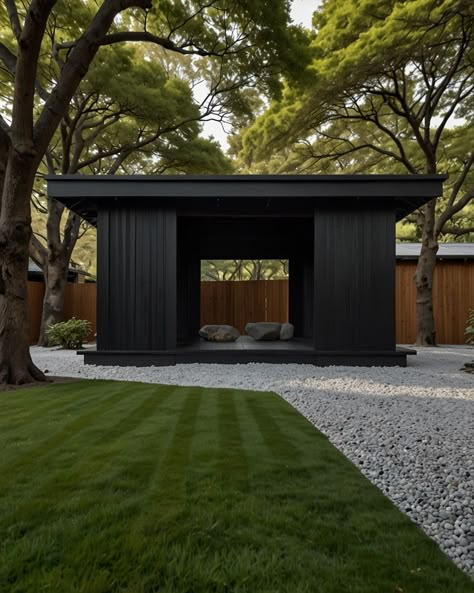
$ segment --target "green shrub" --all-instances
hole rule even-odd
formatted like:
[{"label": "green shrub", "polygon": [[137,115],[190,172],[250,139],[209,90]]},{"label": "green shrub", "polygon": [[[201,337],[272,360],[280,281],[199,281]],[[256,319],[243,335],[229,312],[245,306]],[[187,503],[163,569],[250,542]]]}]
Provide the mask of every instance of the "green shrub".
[{"label": "green shrub", "polygon": [[466,324],[466,329],[465,333],[466,337],[466,343],[469,344],[474,345],[474,309],[470,309],[469,312],[468,318]]},{"label": "green shrub", "polygon": [[91,332],[91,325],[90,321],[77,319],[73,317],[72,319],[52,325],[47,331],[48,338],[51,346],[61,346],[66,349],[81,349],[83,343]]}]

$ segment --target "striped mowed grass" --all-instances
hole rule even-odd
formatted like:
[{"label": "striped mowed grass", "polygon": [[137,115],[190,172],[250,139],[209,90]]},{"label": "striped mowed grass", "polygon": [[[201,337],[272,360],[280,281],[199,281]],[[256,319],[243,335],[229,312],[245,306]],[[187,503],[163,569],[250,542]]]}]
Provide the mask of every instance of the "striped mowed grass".
[{"label": "striped mowed grass", "polygon": [[325,593],[462,593],[474,590],[473,582],[450,562],[447,557],[304,418],[274,393],[167,386],[105,381],[82,381],[0,394],[0,592],[7,593]]}]

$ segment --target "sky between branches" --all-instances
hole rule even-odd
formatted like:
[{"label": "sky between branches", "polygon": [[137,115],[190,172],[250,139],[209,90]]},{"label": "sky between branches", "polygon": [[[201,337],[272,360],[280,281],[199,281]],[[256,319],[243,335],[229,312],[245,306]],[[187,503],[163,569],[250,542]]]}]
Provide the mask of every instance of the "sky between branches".
[{"label": "sky between branches", "polygon": [[[291,16],[295,24],[301,24],[306,27],[311,28],[312,15],[320,3],[320,0],[293,0],[291,12]],[[226,150],[228,146],[227,141],[227,132],[219,122],[210,121],[208,122],[203,122],[204,137],[209,137],[211,136],[220,143],[223,149]],[[204,89],[201,90],[204,94]]]}]

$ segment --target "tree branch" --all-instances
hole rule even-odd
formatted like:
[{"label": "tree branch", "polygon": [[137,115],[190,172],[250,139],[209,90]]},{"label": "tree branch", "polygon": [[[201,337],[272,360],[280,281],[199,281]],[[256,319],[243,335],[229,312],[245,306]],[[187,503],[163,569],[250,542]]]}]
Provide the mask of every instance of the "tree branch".
[{"label": "tree branch", "polygon": [[115,175],[119,169],[123,164],[127,158],[131,155],[132,151],[130,150],[126,151],[124,150],[118,154],[109,168],[107,172],[108,175]]},{"label": "tree branch", "polygon": [[75,100],[76,106],[76,113],[72,120],[68,115],[64,117],[61,127],[62,148],[63,154],[62,172],[67,173],[71,172],[71,147],[78,123],[87,111],[86,107],[88,102],[91,98],[94,98],[92,105],[94,105],[97,99],[93,93],[90,93],[79,102]]},{"label": "tree branch", "polygon": [[445,235],[450,234],[458,237],[467,234],[474,233],[474,227],[461,227],[453,226],[451,227],[444,227],[442,230],[442,234]]},{"label": "tree branch", "polygon": [[0,59],[3,63],[8,71],[14,76],[16,71],[16,65],[17,59],[16,57],[7,46],[0,42]]},{"label": "tree branch", "polygon": [[[380,131],[391,139],[397,148],[399,154],[387,149],[384,149],[368,142],[364,142],[360,147],[352,144],[355,150],[366,148],[383,155],[393,158],[405,166],[410,173],[414,174],[418,174],[416,167],[411,163],[406,154],[403,144],[400,139],[395,133],[382,123],[378,114],[374,108],[372,114],[364,113],[360,106],[355,105],[354,109],[356,112],[352,114],[344,115],[338,112],[331,116],[331,121],[345,120],[357,122],[369,122],[376,126]],[[337,138],[339,139],[349,143],[348,139],[342,138]],[[318,133],[324,136],[326,134],[320,131]],[[349,151],[354,153],[354,150]]]},{"label": "tree branch", "polygon": [[[154,131],[151,135],[142,138],[138,135],[136,142],[114,147],[108,150],[101,151],[82,161],[77,163],[76,170],[80,170],[93,164],[104,158],[117,156],[117,161],[115,166],[113,163],[110,169],[114,174],[132,152],[142,149],[154,142],[161,136],[177,130],[187,124],[198,120],[201,118],[191,118],[181,121],[174,125]],[[85,141],[90,144],[89,137]]]},{"label": "tree branch", "polygon": [[32,234],[30,241],[29,248],[29,256],[40,268],[44,269],[47,263],[47,248],[39,240],[35,234]]},{"label": "tree branch", "polygon": [[[469,41],[464,30],[463,32],[462,39],[459,44],[459,48],[455,59],[452,61],[447,73],[442,78],[431,99],[430,104],[431,109],[433,112],[436,108],[444,93],[448,88],[453,78],[457,72],[463,57],[469,45]],[[441,50],[444,54],[445,50],[444,46]]]},{"label": "tree branch", "polygon": [[451,189],[450,195],[446,206],[443,212],[439,216],[436,225],[436,232],[441,232],[445,224],[471,200],[474,195],[472,191],[465,194],[462,199],[457,202],[455,202],[458,195],[474,163],[474,150],[464,164],[462,170]]},{"label": "tree branch", "polygon": [[455,110],[461,103],[465,99],[471,95],[474,90],[474,86],[469,87],[466,91],[463,92],[465,83],[473,79],[471,74],[464,79],[460,85],[456,94],[452,101],[451,105],[443,116],[434,136],[433,145],[437,148],[443,132],[450,118],[453,114]]},{"label": "tree branch", "polygon": [[[12,77],[15,77],[16,73],[17,63],[17,58],[10,50],[7,46],[0,42],[0,60],[1,60]],[[35,87],[37,91],[40,98],[46,101],[49,96],[49,94],[39,82],[38,80],[35,80]]]},{"label": "tree branch", "polygon": [[8,135],[10,131],[10,126],[8,123],[0,113],[0,133],[4,133]]},{"label": "tree branch", "polygon": [[[472,201],[474,200],[474,189],[467,192],[449,209],[449,216],[448,220],[452,217],[459,212]],[[440,225],[437,225],[437,228],[442,232],[444,228]]]},{"label": "tree branch", "polygon": [[[214,49],[207,50],[188,41],[180,45],[175,44],[171,39],[155,35],[147,31],[130,31],[126,32],[119,32],[110,34],[105,36],[100,43],[100,47],[117,43],[132,42],[148,42],[159,46],[167,50],[184,55],[211,56],[215,56],[232,55],[240,50],[230,51],[230,46],[226,45],[222,50],[218,51]],[[65,49],[70,49],[75,48],[79,41],[74,41],[61,43],[56,46],[57,51]]]},{"label": "tree branch", "polygon": [[22,31],[16,5],[14,0],[5,0],[5,3],[8,14],[10,20],[11,28],[17,40],[20,38]]},{"label": "tree branch", "polygon": [[82,37],[77,41],[68,58],[62,70],[57,84],[46,102],[39,118],[34,128],[34,141],[39,154],[43,154],[60,122],[69,104],[81,81],[86,74],[89,67],[113,22],[117,14],[129,8],[134,7],[146,9],[152,7],[152,0],[104,0]]},{"label": "tree branch", "polygon": [[67,257],[69,262],[70,257],[78,239],[80,228],[81,221],[79,216],[70,210],[68,216],[65,226],[62,245],[65,251]]},{"label": "tree branch", "polygon": [[31,202],[36,211],[40,212],[42,215],[47,214],[48,210],[47,209],[41,201],[41,197],[46,197],[44,193],[33,190],[31,197]]},{"label": "tree branch", "polygon": [[[32,133],[33,129],[33,116],[37,66],[43,38],[49,16],[57,0],[32,0],[25,21],[18,43],[18,54],[16,63],[15,80],[12,120],[12,138],[16,151],[26,154],[33,155],[34,149]],[[49,142],[49,139],[39,158],[40,159]]]}]

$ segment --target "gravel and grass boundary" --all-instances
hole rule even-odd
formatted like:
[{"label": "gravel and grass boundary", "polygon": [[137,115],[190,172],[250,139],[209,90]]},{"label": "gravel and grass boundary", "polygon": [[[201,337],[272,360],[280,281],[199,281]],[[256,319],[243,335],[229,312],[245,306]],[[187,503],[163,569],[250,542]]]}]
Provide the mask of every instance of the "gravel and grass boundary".
[{"label": "gravel and grass boundary", "polygon": [[403,511],[422,527],[459,566],[474,577],[474,375],[459,371],[463,365],[474,358],[474,348],[448,347],[419,349],[418,355],[410,358],[408,368],[315,367],[308,365],[278,365],[260,364],[238,365],[178,365],[174,367],[104,367],[84,366],[81,357],[72,352],[34,347],[32,353],[35,363],[51,374],[87,378],[116,379],[141,382],[212,387],[228,387],[277,392],[317,426],[375,484]]}]

